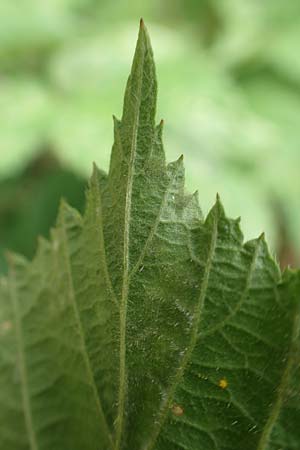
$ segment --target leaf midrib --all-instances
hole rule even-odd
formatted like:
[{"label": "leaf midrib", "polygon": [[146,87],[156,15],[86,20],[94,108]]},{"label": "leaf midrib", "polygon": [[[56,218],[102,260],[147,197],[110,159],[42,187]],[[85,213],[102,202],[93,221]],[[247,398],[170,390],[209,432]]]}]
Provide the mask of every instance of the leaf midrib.
[{"label": "leaf midrib", "polygon": [[[144,78],[143,67],[145,56],[145,52],[142,52],[142,59],[140,66],[142,69],[142,74],[138,88],[136,111],[133,125],[129,164],[125,198],[124,234],[123,235],[123,278],[122,291],[120,305],[120,378],[119,385],[118,408],[116,436],[116,450],[119,450],[121,443],[123,429],[126,389],[126,330],[127,308],[127,304],[129,289],[129,252],[130,230],[130,221],[132,201],[132,196],[135,162],[137,147],[137,136],[141,102],[141,96]],[[133,88],[131,84],[130,89]]]}]

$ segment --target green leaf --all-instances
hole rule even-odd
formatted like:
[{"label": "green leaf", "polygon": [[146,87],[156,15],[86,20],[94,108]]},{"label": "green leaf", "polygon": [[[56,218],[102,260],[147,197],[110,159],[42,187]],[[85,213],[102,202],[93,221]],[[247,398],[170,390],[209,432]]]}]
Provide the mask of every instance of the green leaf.
[{"label": "green leaf", "polygon": [[[50,242],[41,239],[38,252],[32,264],[17,256],[10,256],[10,273],[1,281],[0,326],[0,448],[12,450],[181,450],[237,450],[275,450],[278,441],[283,448],[299,448],[296,422],[298,403],[290,392],[299,393],[298,365],[299,299],[299,273],[282,278],[277,265],[271,257],[263,236],[244,244],[238,221],[227,218],[219,198],[204,221],[198,203],[198,194],[185,194],[183,157],[166,166],[162,140],[163,122],[155,126],[157,85],[152,50],[145,26],[142,21],[135,55],[126,90],[122,120],[114,119],[114,142],[109,173],[105,174],[95,166],[87,192],[86,210],[83,217],[62,201],[56,228],[52,230]],[[286,428],[286,416],[293,406],[296,420],[288,422],[291,429]]]},{"label": "green leaf", "polygon": [[[274,428],[268,449],[275,450],[279,448],[283,448],[287,450],[295,450],[299,448],[300,436],[299,424],[300,422],[300,338],[300,320],[299,318],[300,312],[298,307],[298,317],[296,317],[294,331],[293,329],[294,340],[290,349],[289,359],[287,364],[286,375],[286,383],[281,393],[282,399],[282,408],[279,415],[279,419]],[[295,301],[299,303],[300,278],[299,273],[295,273],[288,271],[284,274],[284,281],[281,287],[283,291],[283,295],[287,296],[294,297]]]}]

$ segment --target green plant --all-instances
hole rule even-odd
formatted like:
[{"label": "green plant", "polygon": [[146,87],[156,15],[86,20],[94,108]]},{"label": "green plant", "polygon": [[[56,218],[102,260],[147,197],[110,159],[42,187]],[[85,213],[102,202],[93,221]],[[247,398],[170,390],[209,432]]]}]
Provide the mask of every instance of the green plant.
[{"label": "green plant", "polygon": [[122,120],[114,119],[115,138],[108,177],[95,166],[87,193],[86,210],[83,216],[62,202],[56,228],[52,230],[50,241],[40,240],[38,251],[32,263],[16,255],[9,255],[10,270],[7,277],[1,279],[0,328],[0,449],[11,450],[180,450],[283,450],[300,449],[300,390],[299,367],[300,273],[287,270],[283,276],[269,253],[263,236],[244,244],[238,221],[227,218],[219,198],[204,221],[198,203],[198,195],[185,194],[183,159],[166,165],[162,141],[163,121],[155,127],[156,94],[157,88],[152,51],[145,26],[142,21],[136,51],[126,90]]},{"label": "green plant", "polygon": [[10,0],[1,0],[0,55],[1,76],[0,83],[1,108],[0,113],[0,177],[10,177],[24,168],[41,149],[49,145],[64,165],[87,177],[93,159],[103,170],[108,168],[111,138],[110,112],[119,111],[125,71],[129,63],[128,46],[132,39],[132,22],[139,14],[146,15],[151,24],[154,42],[158,42],[159,79],[161,87],[159,114],[169,118],[164,133],[168,160],[174,160],[180,152],[185,151],[186,183],[188,190],[200,189],[202,210],[207,213],[217,191],[221,191],[229,216],[241,215],[243,219],[243,233],[248,240],[265,230],[271,250],[275,251],[283,267],[300,265],[300,221],[298,172],[300,164],[299,140],[300,66],[295,59],[300,37],[300,4],[298,0],[268,2],[231,0],[167,0],[163,1],[131,0],[130,5],[127,0],[42,0],[24,0],[18,6]]}]

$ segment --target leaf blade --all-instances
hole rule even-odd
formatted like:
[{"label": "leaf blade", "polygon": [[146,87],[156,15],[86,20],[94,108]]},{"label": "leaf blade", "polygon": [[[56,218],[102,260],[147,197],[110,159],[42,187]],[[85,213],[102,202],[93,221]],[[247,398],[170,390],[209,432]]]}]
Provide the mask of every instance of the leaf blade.
[{"label": "leaf blade", "polygon": [[[31,264],[16,258],[11,278],[1,282],[0,336],[14,353],[0,350],[0,383],[8,385],[9,395],[0,392],[0,417],[5,424],[5,431],[0,433],[0,446],[14,450],[50,450],[54,448],[98,450],[230,450],[242,447],[246,450],[274,449],[278,444],[295,449],[296,434],[289,438],[286,418],[292,408],[299,409],[289,397],[290,389],[299,394],[297,357],[291,352],[299,328],[294,306],[299,295],[300,285],[289,279],[282,282],[280,271],[270,255],[263,237],[244,243],[238,221],[227,218],[219,198],[204,221],[198,203],[198,195],[186,195],[183,159],[166,165],[162,141],[163,122],[155,126],[157,87],[153,55],[148,34],[142,21],[131,73],[126,89],[122,120],[114,119],[115,137],[109,175],[102,174],[95,166],[87,193],[87,207],[83,218],[74,210],[63,203],[50,242],[41,241],[37,256]],[[13,425],[16,421],[24,434],[23,442],[14,435]],[[11,375],[16,368],[20,376],[14,386]],[[13,295],[13,304],[8,307],[9,289]],[[16,327],[12,327],[13,308],[17,319]]]}]

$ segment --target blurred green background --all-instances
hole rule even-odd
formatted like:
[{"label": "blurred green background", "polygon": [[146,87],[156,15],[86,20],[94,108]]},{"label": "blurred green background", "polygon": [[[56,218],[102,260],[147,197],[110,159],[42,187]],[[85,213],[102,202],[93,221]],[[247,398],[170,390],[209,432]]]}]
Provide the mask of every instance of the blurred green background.
[{"label": "blurred green background", "polygon": [[82,211],[86,180],[91,172],[92,161],[107,170],[112,141],[112,113],[120,117],[125,84],[129,72],[137,35],[139,18],[143,16],[150,32],[156,60],[159,85],[158,119],[165,118],[165,147],[169,161],[184,153],[188,190],[198,189],[203,210],[206,214],[219,191],[228,214],[233,217],[242,216],[242,228],[247,239],[255,237],[265,230],[273,252],[277,254],[282,266],[299,264],[300,248],[300,82],[300,2],[296,0],[163,0],[42,0],[0,0],[0,271],[5,271],[4,249],[9,248],[31,257],[34,253],[38,234],[46,235],[53,224],[61,195]]}]

